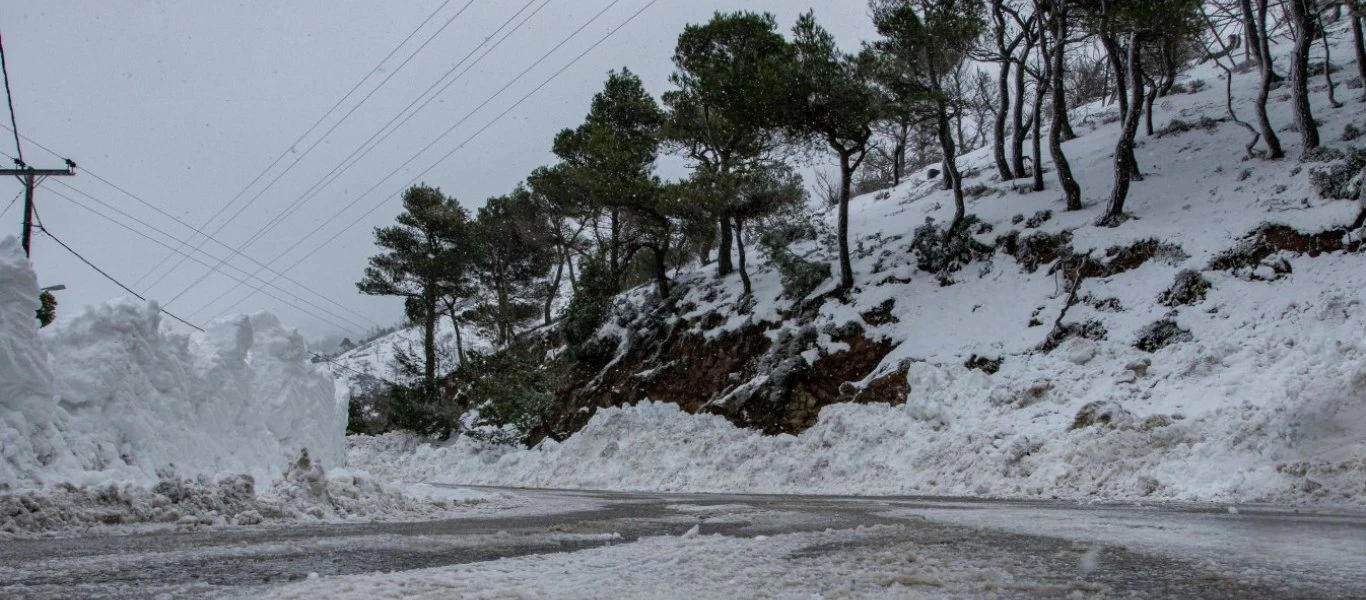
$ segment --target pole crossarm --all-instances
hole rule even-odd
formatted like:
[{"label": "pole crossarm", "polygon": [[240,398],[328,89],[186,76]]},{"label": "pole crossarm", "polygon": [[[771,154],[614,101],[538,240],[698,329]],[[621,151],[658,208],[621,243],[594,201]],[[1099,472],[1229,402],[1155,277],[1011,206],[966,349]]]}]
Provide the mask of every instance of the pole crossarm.
[{"label": "pole crossarm", "polygon": [[13,175],[17,177],[23,182],[25,189],[25,203],[22,230],[22,245],[26,255],[31,257],[31,249],[32,227],[34,211],[34,189],[43,178],[54,176],[75,176],[75,164],[68,159],[68,165],[66,169],[36,169],[25,166],[17,169],[0,169],[0,175]]},{"label": "pole crossarm", "polygon": [[0,175],[10,175],[22,177],[31,175],[36,177],[49,176],[73,176],[76,174],[74,169],[67,168],[65,169],[46,169],[19,168],[15,169],[0,169]]}]

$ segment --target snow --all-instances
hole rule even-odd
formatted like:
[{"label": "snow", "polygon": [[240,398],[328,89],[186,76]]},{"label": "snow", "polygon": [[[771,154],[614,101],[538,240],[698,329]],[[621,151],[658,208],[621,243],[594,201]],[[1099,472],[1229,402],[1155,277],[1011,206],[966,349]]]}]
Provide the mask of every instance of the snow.
[{"label": "snow", "polygon": [[[752,257],[753,312],[739,314],[740,284],[697,267],[677,277],[687,312],[672,321],[710,338],[764,322],[776,325],[765,336],[812,326],[823,332],[853,321],[896,346],[873,375],[906,370],[910,392],[902,405],[835,405],[825,408],[814,426],[798,435],[765,436],[735,427],[718,415],[687,415],[675,406],[653,403],[599,410],[585,428],[563,442],[546,441],[532,450],[487,447],[465,440],[390,453],[352,446],[351,463],[405,481],[631,490],[859,494],[937,494],[999,497],[1366,504],[1366,300],[1366,254],[1280,255],[1289,273],[1213,270],[1209,263],[1264,223],[1285,224],[1308,234],[1346,225],[1357,215],[1358,203],[1317,197],[1308,176],[1319,164],[1244,158],[1247,131],[1230,122],[1171,135],[1139,138],[1138,159],[1147,179],[1133,186],[1127,208],[1136,218],[1114,229],[1093,226],[1109,194],[1116,124],[1081,117],[1114,108],[1083,106],[1075,120],[1080,137],[1065,146],[1085,194],[1086,211],[1065,212],[1050,170],[1044,193],[1023,193],[996,179],[988,149],[962,157],[967,186],[985,185],[986,193],[968,201],[968,211],[994,227],[981,241],[1014,231],[1072,234],[1072,248],[1101,258],[1108,248],[1151,239],[1179,247],[1127,272],[1083,281],[1079,295],[1093,299],[1070,308],[1066,322],[1098,321],[1108,331],[1105,340],[1071,339],[1049,354],[1036,351],[1067,299],[1066,283],[1045,266],[1031,273],[1003,253],[968,266],[947,287],[917,269],[907,246],[913,229],[931,219],[944,224],[953,213],[952,199],[921,171],[887,195],[857,197],[850,208],[857,286],[847,302],[826,301],[815,320],[796,322],[774,267],[762,256]],[[1225,118],[1223,74],[1206,63],[1185,78],[1210,82],[1205,90],[1158,100],[1155,124]],[[1366,105],[1353,98],[1341,109],[1330,108],[1323,85],[1314,80],[1312,99],[1326,144],[1341,147],[1337,133],[1366,117]],[[1196,306],[1164,307],[1156,299],[1186,269],[1199,271],[1213,286]],[[1164,318],[1191,332],[1190,338],[1149,353],[1133,347],[1142,332]],[[1240,117],[1251,120],[1256,74],[1242,74],[1232,82]],[[1287,95],[1278,91],[1269,106],[1271,121],[1281,128],[1292,122]],[[824,334],[802,357],[810,362],[845,350]],[[1005,359],[999,373],[989,374],[963,366],[970,355]],[[867,325],[859,315],[891,299],[889,322]],[[831,259],[832,249],[815,242],[793,248],[799,255]],[[1291,157],[1300,155],[1298,133],[1282,129],[1280,139]],[[1045,210],[1054,216],[1034,228],[1013,221]],[[627,294],[624,303],[642,305],[650,293],[644,288]],[[704,332],[699,325],[712,312],[726,317]],[[1104,421],[1077,428],[1079,414]]]},{"label": "snow", "polygon": [[196,477],[238,472],[266,482],[279,478],[290,461],[307,449],[313,458],[331,467],[343,463],[346,407],[335,402],[331,377],[308,362],[303,338],[266,313],[214,322],[205,333],[186,334],[164,327],[156,305],[116,300],[61,318],[39,336],[34,313],[38,295],[35,275],[13,236],[0,243],[0,315],[6,335],[0,362],[0,378],[6,381],[0,424],[5,449],[0,484],[17,488],[28,484],[130,482],[148,484],[166,476]]},{"label": "snow", "polygon": [[40,333],[34,315],[38,297],[37,278],[14,236],[0,241],[0,382],[0,533],[25,533],[79,530],[98,524],[166,523],[184,527],[254,523],[303,518],[332,520],[359,517],[437,518],[459,508],[495,499],[491,495],[474,493],[465,495],[383,486],[365,473],[344,469],[346,404],[335,397],[331,375],[311,362],[303,338],[267,313],[236,317],[211,324],[204,333],[186,333],[164,325],[156,305],[117,299],[59,319]]},{"label": "snow", "polygon": [[736,597],[793,598],[859,598],[974,597],[1007,591],[1014,594],[1055,594],[1070,589],[1099,590],[1095,586],[1078,582],[1079,588],[1035,583],[1013,568],[967,557],[952,557],[943,546],[890,539],[905,532],[900,527],[887,526],[815,533],[788,534],[748,538],[699,533],[697,526],[681,536],[660,536],[569,553],[542,554],[437,568],[312,579],[270,590],[270,596],[283,599],[328,597],[340,600],[355,598],[549,598],[562,599],[615,597],[648,598],[713,598]]}]

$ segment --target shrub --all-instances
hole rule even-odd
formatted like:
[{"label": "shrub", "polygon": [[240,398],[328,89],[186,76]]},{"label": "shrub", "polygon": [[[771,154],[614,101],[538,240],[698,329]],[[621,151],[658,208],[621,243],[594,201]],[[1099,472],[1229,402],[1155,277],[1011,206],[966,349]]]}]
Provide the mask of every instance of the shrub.
[{"label": "shrub", "polygon": [[1172,344],[1191,341],[1193,337],[1190,331],[1179,326],[1174,319],[1164,318],[1148,325],[1141,332],[1133,347],[1146,352],[1155,352]]},{"label": "shrub", "polygon": [[393,425],[401,429],[405,429],[424,437],[434,436],[444,440],[460,430],[462,411],[455,400],[445,397],[440,388],[429,388],[422,383],[412,385],[390,384],[388,391],[388,404]]},{"label": "shrub", "polygon": [[1038,228],[1053,217],[1053,211],[1045,209],[1037,212],[1027,220],[1025,222],[1025,227],[1031,229]]},{"label": "shrub", "polygon": [[1178,273],[1172,285],[1166,290],[1160,294],[1158,299],[1159,303],[1165,306],[1174,307],[1184,305],[1194,305],[1204,300],[1212,285],[1199,271],[1187,269]]},{"label": "shrub", "polygon": [[1352,141],[1362,137],[1363,133],[1362,130],[1352,123],[1348,123],[1344,128],[1341,138],[1342,141]]},{"label": "shrub", "polygon": [[1214,119],[1203,115],[1198,121],[1191,122],[1180,119],[1174,119],[1154,133],[1154,137],[1160,138],[1196,130],[1200,130],[1211,131],[1215,130],[1223,119]]},{"label": "shrub", "polygon": [[983,231],[984,224],[974,215],[968,215],[958,229],[950,231],[946,228],[942,228],[930,221],[915,230],[910,249],[918,255],[918,267],[923,271],[935,274],[940,277],[942,283],[948,283],[948,276],[974,261],[989,257],[993,251],[992,247],[977,241],[973,236],[973,231]]},{"label": "shrub", "polygon": [[537,428],[543,425],[564,377],[557,362],[547,360],[533,348],[513,346],[490,354],[471,352],[456,374],[459,384],[458,403],[471,409],[467,432],[471,437],[494,443],[509,444],[528,442]]},{"label": "shrub", "polygon": [[601,327],[607,320],[612,304],[613,297],[611,280],[606,264],[600,256],[593,256],[582,263],[572,298],[564,313],[561,328],[562,337],[571,360],[582,361],[596,354],[591,347],[596,345],[591,343]]},{"label": "shrub", "polygon": [[761,244],[769,253],[775,266],[778,270],[785,295],[794,300],[799,300],[805,297],[831,276],[832,271],[829,263],[822,261],[811,261],[803,259],[792,252],[774,236],[764,235],[761,239]]},{"label": "shrub", "polygon": [[1327,166],[1311,169],[1309,180],[1321,197],[1328,199],[1358,199],[1361,195],[1361,190],[1366,179],[1366,149],[1354,148],[1347,152],[1338,152],[1339,158],[1329,160]]}]

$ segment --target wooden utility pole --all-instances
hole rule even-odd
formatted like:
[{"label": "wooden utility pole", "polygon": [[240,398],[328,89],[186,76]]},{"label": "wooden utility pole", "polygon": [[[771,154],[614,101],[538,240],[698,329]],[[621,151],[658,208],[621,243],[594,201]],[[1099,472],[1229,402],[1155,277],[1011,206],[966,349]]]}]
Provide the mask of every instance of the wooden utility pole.
[{"label": "wooden utility pole", "polygon": [[20,168],[12,169],[0,169],[0,175],[14,175],[21,181],[25,188],[25,201],[22,230],[22,245],[27,257],[31,255],[32,226],[34,213],[34,189],[46,178],[52,176],[74,176],[76,164],[68,159],[66,169],[36,169],[19,163]]}]

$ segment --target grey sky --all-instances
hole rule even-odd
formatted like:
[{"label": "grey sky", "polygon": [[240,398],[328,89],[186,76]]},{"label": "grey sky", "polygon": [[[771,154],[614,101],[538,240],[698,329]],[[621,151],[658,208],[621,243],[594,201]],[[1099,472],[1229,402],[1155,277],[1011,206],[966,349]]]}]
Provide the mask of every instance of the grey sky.
[{"label": "grey sky", "polygon": [[[11,0],[0,19],[21,132],[196,228],[228,202],[443,1],[123,1]],[[258,293],[232,311],[270,310],[304,331],[319,335],[336,329],[289,306],[297,303],[353,334],[374,323],[391,324],[400,318],[398,302],[358,295],[353,285],[372,249],[370,229],[393,219],[403,186],[650,1],[622,0],[559,50],[386,182],[380,181],[613,0],[551,0],[525,25],[401,128],[243,253],[267,263],[352,201],[355,205],[271,266],[281,271],[375,206],[379,208],[287,273],[289,277],[358,314],[346,311],[281,279],[277,285],[348,320],[328,315],[268,288],[288,304]],[[705,21],[716,9],[773,11],[785,30],[809,7],[848,50],[874,35],[862,0],[659,0],[654,6],[422,178],[471,207],[510,189],[534,168],[551,161],[549,142],[558,129],[578,124],[609,69],[625,66],[638,73],[656,96],[666,89],[673,43],[685,23]],[[453,0],[331,117],[204,231],[212,231],[300,156],[300,161],[214,238],[239,246],[310,188],[524,5],[525,0],[477,0],[314,149],[302,152],[470,0]],[[46,182],[37,194],[40,216],[53,233],[128,284],[136,281],[169,251],[62,199],[60,193],[105,213],[87,194],[186,240],[193,232],[84,173]],[[204,322],[226,309],[249,291],[223,275],[212,275],[174,301],[170,300],[209,269],[188,261],[147,291],[157,272],[133,287],[195,322]],[[35,241],[35,260],[43,286],[64,283],[60,309],[69,316],[78,307],[125,294],[41,235]],[[61,160],[26,141],[24,155],[34,167],[60,166]],[[0,181],[0,209],[21,190],[17,181]],[[19,231],[18,204],[1,219],[6,234]],[[203,249],[218,257],[228,252],[210,241]],[[175,246],[175,242],[130,221],[133,227]],[[237,257],[231,263],[254,273],[256,265]],[[15,154],[7,130],[2,151]],[[513,24],[543,4],[535,0]]]}]

